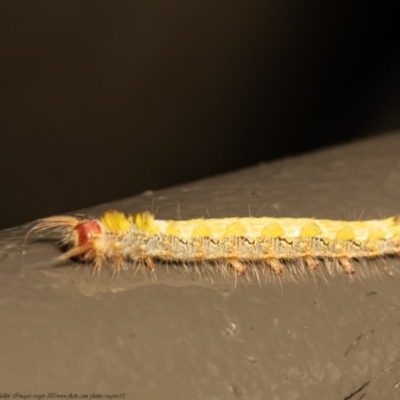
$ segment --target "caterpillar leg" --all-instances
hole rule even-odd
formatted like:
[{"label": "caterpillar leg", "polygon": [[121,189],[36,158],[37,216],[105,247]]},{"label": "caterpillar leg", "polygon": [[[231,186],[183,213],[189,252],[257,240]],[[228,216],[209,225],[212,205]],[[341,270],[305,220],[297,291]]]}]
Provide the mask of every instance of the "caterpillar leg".
[{"label": "caterpillar leg", "polygon": [[229,262],[230,265],[234,270],[237,274],[238,276],[242,276],[246,273],[247,269],[248,268],[236,259],[230,259]]},{"label": "caterpillar leg", "polygon": [[[95,253],[92,255],[91,253],[87,258],[94,261],[93,274],[94,275],[95,273],[100,274],[101,268],[102,270],[103,260],[103,256],[102,254],[97,252],[96,253],[92,252]],[[118,272],[119,272],[120,266],[113,266],[115,272],[118,268]]]},{"label": "caterpillar leg", "polygon": [[155,268],[154,269],[154,264],[151,258],[145,258],[144,261],[146,265],[146,266],[149,270],[153,272]]},{"label": "caterpillar leg", "polygon": [[117,274],[117,276],[123,267],[123,260],[122,256],[118,255],[116,255],[115,257],[114,255],[112,268],[113,270],[113,274]]},{"label": "caterpillar leg", "polygon": [[94,251],[94,246],[93,242],[90,241],[83,244],[81,246],[75,247],[71,249],[57,258],[58,261],[64,261],[74,257],[90,254]]},{"label": "caterpillar leg", "polygon": [[304,259],[309,269],[312,270],[316,269],[319,265],[319,262],[315,259],[309,256],[306,256]]},{"label": "caterpillar leg", "polygon": [[93,273],[100,273],[102,266],[103,254],[96,250],[96,247],[93,241],[89,241],[77,247],[71,249],[57,258],[56,261],[64,261],[74,257],[79,257],[85,261],[89,261],[94,263]]},{"label": "caterpillar leg", "polygon": [[277,259],[268,259],[267,262],[268,264],[275,274],[279,275],[280,274],[283,272],[284,265]]},{"label": "caterpillar leg", "polygon": [[93,275],[97,273],[97,274],[101,274],[100,273],[102,267],[102,263],[100,259],[96,259],[95,263],[94,264],[93,271]]},{"label": "caterpillar leg", "polygon": [[343,258],[339,258],[339,263],[340,263],[344,273],[349,274],[354,274],[355,272],[355,271],[352,264],[351,263],[348,258],[341,257]]}]

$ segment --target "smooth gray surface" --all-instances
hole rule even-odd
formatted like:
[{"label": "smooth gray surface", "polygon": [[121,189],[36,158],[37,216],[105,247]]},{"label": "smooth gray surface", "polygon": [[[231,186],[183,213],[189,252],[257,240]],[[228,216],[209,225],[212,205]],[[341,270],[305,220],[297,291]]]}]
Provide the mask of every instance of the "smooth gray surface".
[{"label": "smooth gray surface", "polygon": [[[207,277],[158,266],[156,282],[144,274],[123,273],[115,278],[105,269],[100,276],[92,276],[90,267],[72,262],[57,266],[50,260],[60,253],[52,237],[31,236],[23,247],[27,226],[1,232],[0,296],[2,329],[0,335],[1,369],[0,392],[27,394],[95,394],[100,395],[125,393],[125,399],[347,399],[400,398],[400,325],[399,260],[395,258],[359,263],[353,282],[343,275],[328,278],[328,284],[322,278],[277,282],[269,281],[260,285],[252,279],[241,278],[235,287],[234,280],[213,276],[213,282]],[[149,209],[155,211],[158,218],[190,218],[209,215],[213,217],[257,215],[349,219],[389,216],[400,212],[400,135],[393,134],[269,164],[263,164],[237,172],[100,206],[88,211],[95,214],[110,208],[131,212]]]}]

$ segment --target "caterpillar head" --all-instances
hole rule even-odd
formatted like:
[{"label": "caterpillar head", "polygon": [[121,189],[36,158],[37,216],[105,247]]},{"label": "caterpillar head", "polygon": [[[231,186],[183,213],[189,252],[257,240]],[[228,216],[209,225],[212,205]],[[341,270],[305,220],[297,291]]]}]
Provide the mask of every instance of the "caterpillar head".
[{"label": "caterpillar head", "polygon": [[95,219],[80,219],[68,216],[55,216],[42,219],[28,232],[28,236],[32,232],[46,231],[50,230],[60,232],[61,236],[61,244],[69,248],[69,250],[58,258],[59,261],[65,260],[74,257],[78,256],[86,260],[91,260],[95,259],[96,241],[101,237],[102,229],[100,222]]}]

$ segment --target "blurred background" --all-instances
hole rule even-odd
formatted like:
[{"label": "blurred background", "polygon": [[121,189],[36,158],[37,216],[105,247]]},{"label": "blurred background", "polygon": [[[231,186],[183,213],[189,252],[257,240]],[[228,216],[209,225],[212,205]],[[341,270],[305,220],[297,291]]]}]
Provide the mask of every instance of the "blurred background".
[{"label": "blurred background", "polygon": [[34,219],[85,207],[140,193],[237,169],[246,166],[400,128],[400,33],[397,1],[359,2],[286,1],[252,0],[189,1],[185,0],[111,1],[96,0],[80,2],[62,1],[5,1],[0,3],[1,94],[0,98],[1,204],[0,229]]}]

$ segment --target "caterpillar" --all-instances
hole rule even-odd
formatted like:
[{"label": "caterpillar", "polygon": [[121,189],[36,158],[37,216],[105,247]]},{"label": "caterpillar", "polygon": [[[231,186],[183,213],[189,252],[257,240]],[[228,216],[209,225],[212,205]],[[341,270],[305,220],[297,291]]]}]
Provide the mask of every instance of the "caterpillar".
[{"label": "caterpillar", "polygon": [[109,264],[116,273],[131,263],[143,263],[149,270],[154,271],[154,261],[181,263],[185,264],[211,262],[225,262],[237,276],[245,274],[249,264],[260,263],[268,267],[278,276],[284,269],[286,261],[300,261],[312,271],[322,262],[334,261],[345,274],[355,274],[352,259],[377,257],[400,254],[400,216],[364,221],[347,221],[304,218],[280,218],[260,217],[177,220],[158,220],[149,212],[141,212],[129,215],[116,211],[108,211],[98,218],[81,218],[69,216],[53,216],[38,221],[30,231],[56,230],[62,234],[61,243],[69,249],[57,259],[64,260],[76,257],[93,264],[93,273],[100,272],[104,264]]}]

